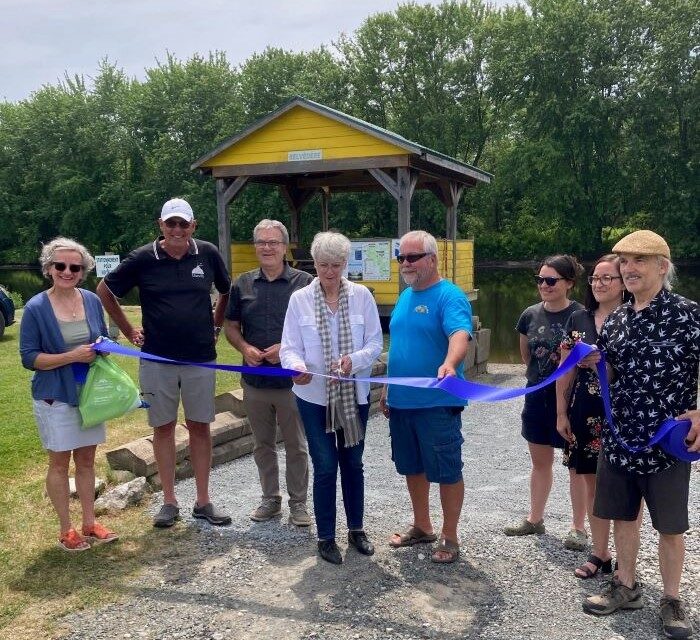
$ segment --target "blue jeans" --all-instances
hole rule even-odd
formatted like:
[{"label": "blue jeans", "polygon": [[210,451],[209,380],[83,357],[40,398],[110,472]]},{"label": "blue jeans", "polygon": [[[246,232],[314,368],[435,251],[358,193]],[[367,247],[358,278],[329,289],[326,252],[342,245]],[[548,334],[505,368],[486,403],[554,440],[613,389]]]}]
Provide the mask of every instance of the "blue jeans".
[{"label": "blue jeans", "polygon": [[[336,516],[336,489],[338,468],[340,468],[342,494],[348,530],[363,530],[364,500],[364,479],[362,458],[364,450],[364,438],[354,447],[345,447],[342,430],[326,433],[326,407],[305,401],[297,397],[297,403],[306,434],[313,467],[313,498],[318,540],[335,540]],[[368,420],[369,404],[358,405],[359,416],[364,429]]]}]

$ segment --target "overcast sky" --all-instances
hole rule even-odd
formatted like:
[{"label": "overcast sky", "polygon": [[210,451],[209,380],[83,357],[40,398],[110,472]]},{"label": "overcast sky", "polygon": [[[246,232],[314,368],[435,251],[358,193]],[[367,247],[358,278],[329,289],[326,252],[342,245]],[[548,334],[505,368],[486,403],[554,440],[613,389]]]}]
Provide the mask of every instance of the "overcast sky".
[{"label": "overcast sky", "polygon": [[[142,79],[145,68],[150,68],[169,51],[184,60],[196,53],[204,54],[216,50],[225,51],[231,64],[241,64],[252,54],[271,46],[297,51],[314,49],[323,44],[330,45],[342,32],[351,33],[371,14],[395,9],[400,3],[394,0],[0,0],[0,99],[15,101],[25,98],[45,84],[55,84],[66,72],[70,75],[81,74],[88,78],[96,74],[100,60],[106,57],[130,75]],[[505,0],[495,0],[496,5],[505,4]]]}]

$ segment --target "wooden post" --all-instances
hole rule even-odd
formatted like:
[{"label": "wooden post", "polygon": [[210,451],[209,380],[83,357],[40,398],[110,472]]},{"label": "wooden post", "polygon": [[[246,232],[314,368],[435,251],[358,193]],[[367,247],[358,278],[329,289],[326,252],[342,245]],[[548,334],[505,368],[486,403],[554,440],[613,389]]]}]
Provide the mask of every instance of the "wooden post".
[{"label": "wooden post", "polygon": [[321,188],[322,194],[322,207],[321,211],[322,215],[322,231],[328,231],[329,225],[329,210],[330,192],[330,188],[326,186]]},{"label": "wooden post", "polygon": [[230,225],[230,221],[228,215],[228,205],[240,192],[248,180],[248,176],[239,176],[234,180],[219,177],[216,182],[217,212],[219,250],[230,274],[232,272],[231,240]]}]

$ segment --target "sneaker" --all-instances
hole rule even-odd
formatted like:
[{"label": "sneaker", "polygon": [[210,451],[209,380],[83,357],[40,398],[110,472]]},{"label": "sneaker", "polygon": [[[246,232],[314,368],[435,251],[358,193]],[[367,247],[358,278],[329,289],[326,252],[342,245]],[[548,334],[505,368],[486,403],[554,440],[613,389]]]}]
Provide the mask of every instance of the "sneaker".
[{"label": "sneaker", "polygon": [[173,526],[176,521],[180,519],[179,512],[179,507],[173,504],[167,503],[162,505],[159,511],[153,519],[153,526],[159,528],[168,528]]},{"label": "sneaker", "polygon": [[194,506],[192,514],[194,518],[203,519],[207,520],[211,524],[217,526],[222,526],[229,525],[232,521],[231,517],[215,507],[210,501],[209,503],[200,507],[196,505]]},{"label": "sneaker", "polygon": [[70,552],[76,552],[85,551],[90,549],[90,545],[74,528],[70,528],[66,533],[61,535],[58,542],[58,546],[65,551]]},{"label": "sneaker", "polygon": [[266,521],[281,515],[282,512],[281,507],[281,499],[269,498],[263,498],[261,503],[250,515],[251,520],[258,522]]},{"label": "sneaker", "polygon": [[507,526],[503,529],[506,536],[520,536],[536,534],[539,535],[545,533],[545,527],[543,519],[535,523],[531,523],[526,517],[519,523]]},{"label": "sneaker", "polygon": [[306,527],[311,525],[312,521],[310,516],[308,513],[306,505],[302,503],[296,503],[290,506],[290,512],[289,521],[293,524],[300,527]]},{"label": "sneaker", "polygon": [[571,528],[564,541],[563,546],[567,549],[577,551],[584,551],[588,545],[588,534],[584,531]]},{"label": "sneaker", "polygon": [[609,581],[605,583],[600,594],[587,597],[583,603],[583,608],[584,612],[595,615],[608,615],[620,609],[638,609],[643,607],[643,602],[641,596],[641,588],[636,581],[633,587],[629,588],[620,583],[619,579],[615,576]]},{"label": "sneaker", "polygon": [[662,621],[664,635],[668,638],[691,638],[693,632],[692,625],[688,617],[680,600],[669,596],[662,596],[660,603],[660,610],[659,614]]},{"label": "sneaker", "polygon": [[91,526],[82,526],[82,533],[84,537],[94,544],[100,544],[114,542],[119,539],[118,535],[98,522],[94,522]]}]

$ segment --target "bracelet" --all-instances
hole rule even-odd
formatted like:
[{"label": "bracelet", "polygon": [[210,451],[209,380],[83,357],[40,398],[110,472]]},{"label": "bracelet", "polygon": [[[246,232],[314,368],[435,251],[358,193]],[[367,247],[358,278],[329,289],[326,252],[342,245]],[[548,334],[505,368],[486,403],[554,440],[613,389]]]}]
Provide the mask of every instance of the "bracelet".
[{"label": "bracelet", "polygon": [[223,326],[215,326],[214,328],[214,332],[217,336],[221,333],[222,327]]}]

